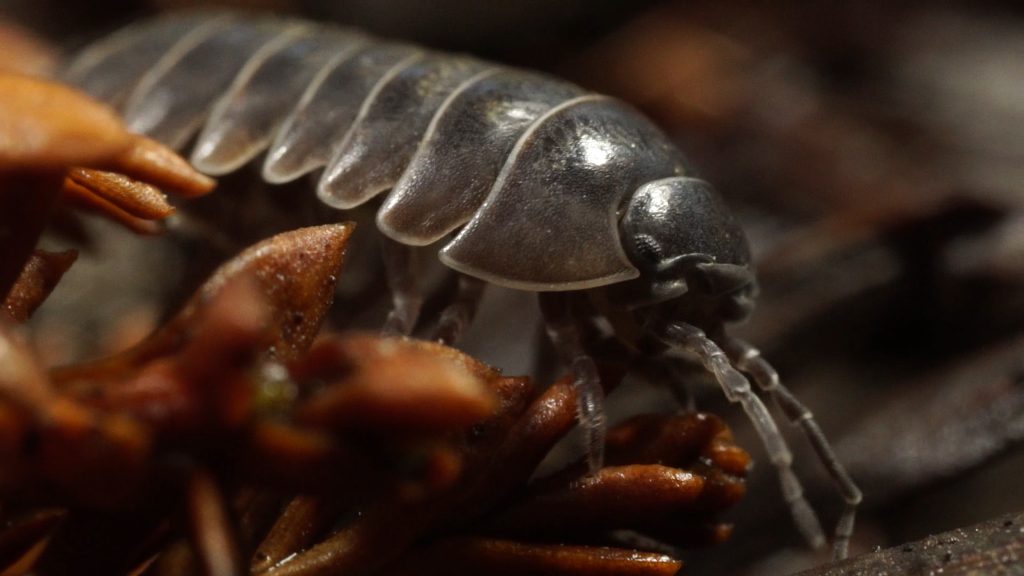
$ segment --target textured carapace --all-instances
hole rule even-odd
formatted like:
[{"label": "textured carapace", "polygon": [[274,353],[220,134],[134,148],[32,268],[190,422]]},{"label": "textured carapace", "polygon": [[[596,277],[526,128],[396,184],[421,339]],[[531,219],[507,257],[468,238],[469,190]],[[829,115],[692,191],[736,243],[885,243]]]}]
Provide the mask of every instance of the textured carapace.
[{"label": "textured carapace", "polygon": [[378,226],[384,234],[406,245],[428,245],[456,232],[439,255],[449,267],[493,283],[531,291],[574,290],[611,284],[637,277],[640,271],[624,250],[618,223],[632,194],[645,183],[684,176],[681,155],[655,126],[627,105],[550,77],[486,63],[468,57],[430,52],[410,45],[382,42],[355,31],[288,19],[220,13],[187,13],[163,17],[123,30],[87,48],[66,68],[65,78],[122,110],[129,126],[179,149],[195,138],[191,159],[196,167],[214,176],[231,172],[266,150],[262,173],[267,182],[284,183],[321,168],[318,196],[331,207],[352,208],[388,191],[378,214]]}]

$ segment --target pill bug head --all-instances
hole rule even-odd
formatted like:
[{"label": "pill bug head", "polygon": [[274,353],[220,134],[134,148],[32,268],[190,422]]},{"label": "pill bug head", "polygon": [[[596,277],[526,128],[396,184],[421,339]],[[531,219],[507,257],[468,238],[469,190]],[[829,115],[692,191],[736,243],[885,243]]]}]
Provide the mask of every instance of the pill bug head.
[{"label": "pill bug head", "polygon": [[751,310],[757,287],[746,236],[711,184],[695,178],[673,177],[647,183],[638,188],[626,204],[620,223],[621,238],[626,254],[641,274],[620,292],[620,298],[630,299],[634,308],[657,305],[661,310],[690,302],[683,309],[713,310],[718,320],[733,321],[745,318]]}]

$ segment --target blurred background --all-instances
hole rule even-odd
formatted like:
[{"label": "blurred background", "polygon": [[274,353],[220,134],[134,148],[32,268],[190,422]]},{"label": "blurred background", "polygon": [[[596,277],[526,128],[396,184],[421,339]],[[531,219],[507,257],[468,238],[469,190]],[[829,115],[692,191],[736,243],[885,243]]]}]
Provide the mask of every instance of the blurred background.
[{"label": "blurred background", "polygon": [[[743,221],[752,243],[762,284],[758,311],[737,332],[760,347],[814,412],[866,494],[852,553],[871,551],[1024,509],[1024,449],[1024,93],[1024,9],[1015,2],[832,2],[803,6],[730,0],[698,1],[525,0],[511,4],[465,0],[263,0],[218,3],[294,14],[356,26],[374,33],[549,72],[630,102],[655,119],[689,156],[695,171],[718,187]],[[753,473],[749,495],[733,514],[737,529],[726,547],[685,555],[688,574],[785,574],[824,560],[804,548],[789,521],[770,467],[761,462]],[[174,0],[68,3],[55,0],[0,0],[0,13],[68,51],[144,15],[200,3]],[[801,472],[827,524],[833,524],[841,504],[800,435],[790,434]],[[501,333],[514,352],[487,357],[510,372],[521,371],[536,330],[518,314],[523,295],[504,295],[515,300],[519,329]],[[86,267],[53,310],[84,309],[111,285]],[[622,411],[640,411],[663,404],[664,393],[638,383],[616,392],[614,402]],[[699,405],[730,417],[743,444],[763,463],[763,453],[735,410],[710,389]],[[160,281],[138,271],[118,286],[137,286],[141,301],[161,291]],[[106,257],[123,262],[142,259],[154,249],[129,243],[116,248],[127,253]],[[501,296],[477,327],[491,331],[501,323]],[[152,322],[138,306],[117,304],[122,319],[134,310],[140,327]],[[132,323],[94,327],[115,342]],[[168,269],[185,264],[169,255]]]}]

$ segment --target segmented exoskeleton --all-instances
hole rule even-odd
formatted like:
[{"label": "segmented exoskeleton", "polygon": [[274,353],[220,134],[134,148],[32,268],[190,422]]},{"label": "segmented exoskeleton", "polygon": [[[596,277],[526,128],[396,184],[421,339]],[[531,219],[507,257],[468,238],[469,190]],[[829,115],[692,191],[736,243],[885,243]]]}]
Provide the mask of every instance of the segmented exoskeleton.
[{"label": "segmented exoskeleton", "polygon": [[766,446],[799,527],[814,545],[825,540],[791,467],[791,455],[776,426],[741,370],[776,400],[789,418],[803,428],[848,503],[836,531],[835,555],[844,557],[860,493],[836,458],[809,411],[785,389],[755,348],[726,334],[724,324],[745,317],[751,310],[756,284],[745,236],[711,185],[687,175],[681,154],[651,122],[627,105],[554,78],[407,45],[379,41],[357,32],[294,20],[226,14],[189,14],[161,18],[121,31],[81,52],[67,68],[66,78],[122,110],[129,126],[177,148],[196,138],[191,160],[198,169],[214,175],[229,173],[266,151],[261,174],[269,183],[283,183],[322,168],[317,194],[330,207],[353,208],[387,191],[376,217],[379,230],[391,240],[388,273],[396,304],[387,324],[392,331],[408,333],[415,324],[420,302],[402,254],[407,247],[434,243],[454,233],[439,253],[443,263],[462,274],[460,295],[442,316],[440,339],[450,340],[471,317],[483,282],[538,292],[551,338],[574,373],[582,423],[588,432],[590,468],[601,466],[604,434],[603,398],[597,371],[578,334],[581,323],[599,315],[609,320],[619,338],[648,355],[674,348],[694,355],[714,376],[728,398],[744,408]]}]

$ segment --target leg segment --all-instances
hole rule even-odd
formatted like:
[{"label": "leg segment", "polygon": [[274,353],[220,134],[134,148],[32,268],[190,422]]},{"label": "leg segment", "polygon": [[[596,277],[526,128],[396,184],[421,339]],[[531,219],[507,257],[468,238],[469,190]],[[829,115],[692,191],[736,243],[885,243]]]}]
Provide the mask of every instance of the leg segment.
[{"label": "leg segment", "polygon": [[856,509],[862,498],[861,492],[837,457],[810,410],[782,384],[776,371],[761,355],[759,350],[742,340],[730,339],[727,345],[729,355],[739,369],[749,374],[758,387],[772,395],[777,405],[792,423],[800,427],[830,475],[845,502],[844,510],[836,526],[833,553],[834,558],[838,560],[846,557],[855,521]]},{"label": "leg segment", "polygon": [[589,472],[593,473],[602,467],[607,426],[604,409],[604,394],[596,366],[592,358],[586,353],[582,344],[578,327],[571,313],[569,298],[560,293],[540,293],[539,298],[548,334],[563,364],[571,367],[574,378],[573,385],[577,398],[577,418],[586,437],[586,447]]},{"label": "leg segment", "polygon": [[393,306],[382,329],[382,334],[390,336],[409,335],[415,327],[423,301],[416,278],[415,269],[415,252],[412,248],[385,237],[381,237],[381,249],[384,260],[386,277],[392,296]]},{"label": "leg segment", "polygon": [[484,281],[476,278],[460,274],[458,278],[458,286],[454,297],[450,304],[443,309],[433,339],[443,344],[451,344],[460,338],[475,316],[486,285]]},{"label": "leg segment", "polygon": [[669,325],[658,335],[665,343],[696,355],[705,368],[713,375],[728,400],[741,405],[762,441],[771,462],[777,471],[783,494],[797,527],[812,547],[818,549],[824,545],[825,537],[817,517],[803,495],[803,489],[791,466],[793,456],[764,404],[752,391],[749,381],[733,367],[725,353],[700,329],[684,323],[677,322]]}]

